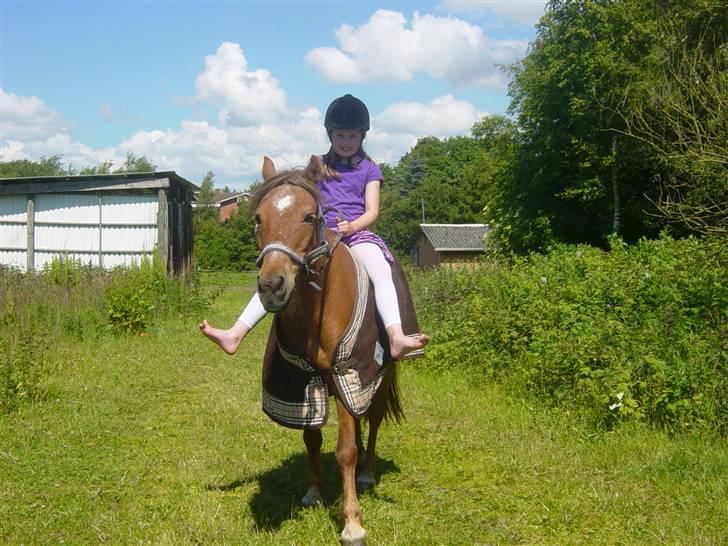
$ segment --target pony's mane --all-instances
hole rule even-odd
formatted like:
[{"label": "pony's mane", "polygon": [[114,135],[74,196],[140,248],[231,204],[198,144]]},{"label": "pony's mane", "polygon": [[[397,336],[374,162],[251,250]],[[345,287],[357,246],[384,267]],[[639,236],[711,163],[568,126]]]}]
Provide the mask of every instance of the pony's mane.
[{"label": "pony's mane", "polygon": [[290,184],[301,187],[314,197],[318,203],[320,193],[318,185],[305,176],[305,171],[302,169],[294,169],[280,172],[263,182],[252,198],[251,203],[251,209],[255,210],[263,199],[269,192],[278,187],[286,184]]}]

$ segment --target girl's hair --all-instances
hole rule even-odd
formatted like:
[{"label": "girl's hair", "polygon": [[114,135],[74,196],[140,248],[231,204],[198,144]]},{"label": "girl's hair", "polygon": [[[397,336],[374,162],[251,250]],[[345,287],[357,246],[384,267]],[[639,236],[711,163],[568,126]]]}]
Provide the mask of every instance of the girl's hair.
[{"label": "girl's hair", "polygon": [[[331,178],[336,180],[340,180],[340,174],[335,168],[335,164],[337,157],[332,145],[327,153],[322,156],[323,167],[322,174],[322,178]],[[369,161],[373,161],[363,148],[361,144],[359,150],[351,158],[358,156],[364,159],[368,159]]]}]

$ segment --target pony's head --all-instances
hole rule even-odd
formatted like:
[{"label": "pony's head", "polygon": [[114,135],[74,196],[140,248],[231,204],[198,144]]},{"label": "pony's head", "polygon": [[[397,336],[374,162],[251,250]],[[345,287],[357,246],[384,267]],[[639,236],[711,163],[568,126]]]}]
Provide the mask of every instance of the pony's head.
[{"label": "pony's head", "polygon": [[302,272],[308,276],[312,270],[312,263],[327,253],[325,223],[318,203],[319,191],[316,183],[320,178],[322,166],[319,158],[312,156],[306,168],[277,173],[272,160],[265,156],[262,171],[264,181],[253,198],[252,205],[255,211],[256,241],[260,253],[257,263],[259,269],[257,288],[263,306],[270,312],[279,312],[287,306],[298,277]]}]

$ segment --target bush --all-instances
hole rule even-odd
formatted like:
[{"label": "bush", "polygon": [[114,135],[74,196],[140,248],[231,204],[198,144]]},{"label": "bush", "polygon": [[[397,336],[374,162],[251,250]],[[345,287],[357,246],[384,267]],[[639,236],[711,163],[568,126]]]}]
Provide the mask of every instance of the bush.
[{"label": "bush", "polygon": [[[609,427],[624,419],[644,420],[667,430],[708,429],[728,433],[728,365],[726,361],[726,310],[728,291],[725,275],[728,257],[723,247],[692,239],[677,241],[664,237],[655,241],[642,241],[630,247],[615,239],[609,252],[586,246],[557,246],[545,255],[535,254],[511,263],[499,262],[486,263],[475,273],[437,270],[412,278],[421,320],[433,337],[429,360],[436,368],[472,367],[530,393],[547,404],[579,411],[598,427]],[[448,314],[441,313],[443,302],[448,303]]]},{"label": "bush", "polygon": [[142,333],[158,323],[161,319],[172,316],[197,314],[209,303],[194,275],[183,278],[169,277],[160,261],[156,258],[143,260],[139,265],[110,272],[65,259],[54,260],[39,274],[24,274],[7,269],[0,269],[0,326],[2,333],[0,340],[0,409],[11,409],[24,400],[34,400],[43,397],[43,376],[47,368],[49,351],[63,339],[82,341],[113,333]]}]

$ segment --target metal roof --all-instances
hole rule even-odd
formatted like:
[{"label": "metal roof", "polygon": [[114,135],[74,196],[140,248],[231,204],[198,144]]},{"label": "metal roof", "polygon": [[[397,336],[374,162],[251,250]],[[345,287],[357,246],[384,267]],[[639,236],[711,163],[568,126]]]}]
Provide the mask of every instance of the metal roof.
[{"label": "metal roof", "polygon": [[0,178],[0,194],[45,193],[84,191],[105,191],[121,189],[149,189],[169,187],[173,185],[179,185],[190,191],[198,191],[200,187],[180,176],[174,171],[156,171],[154,172],[101,174],[85,175],[72,175]]},{"label": "metal roof", "polygon": [[420,224],[420,228],[425,236],[432,245],[436,251],[483,251],[484,247],[482,239],[489,229],[488,224]]}]

